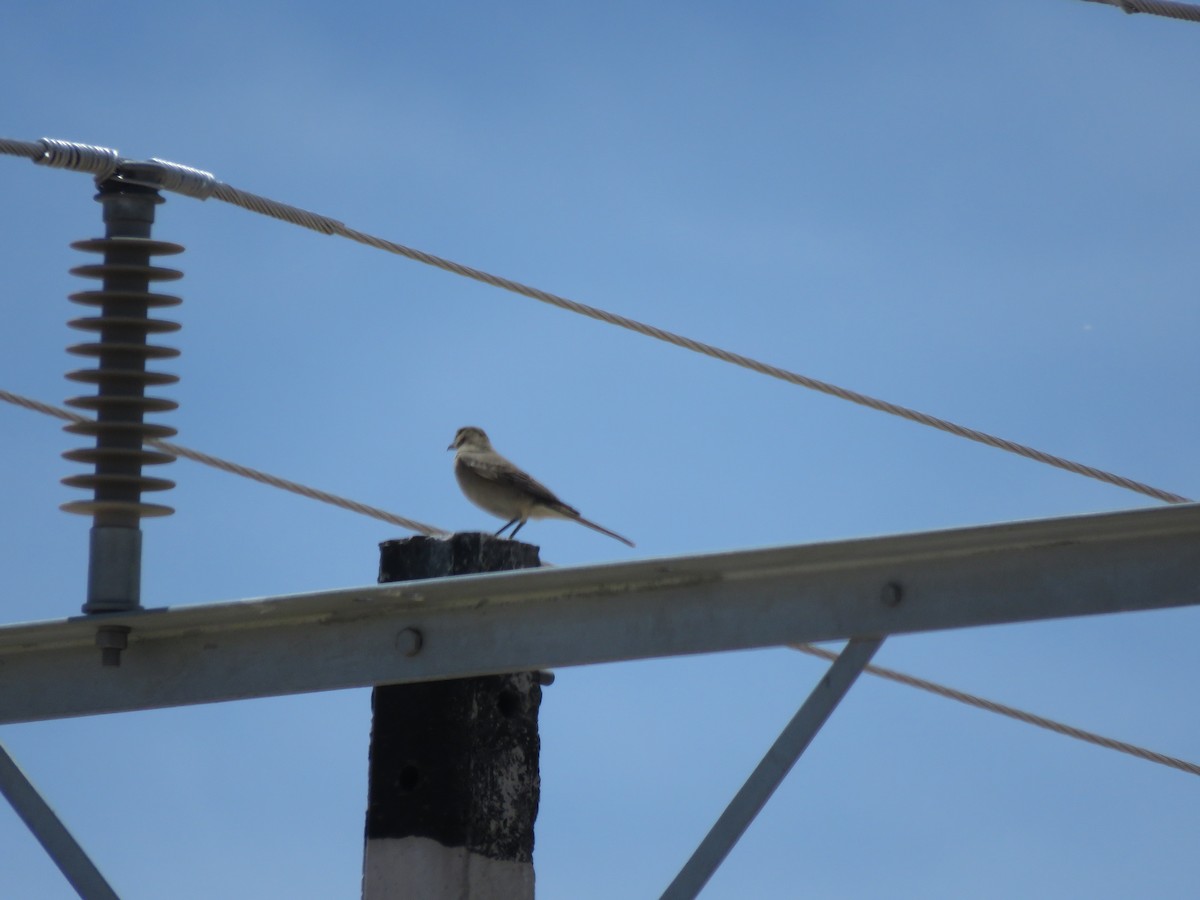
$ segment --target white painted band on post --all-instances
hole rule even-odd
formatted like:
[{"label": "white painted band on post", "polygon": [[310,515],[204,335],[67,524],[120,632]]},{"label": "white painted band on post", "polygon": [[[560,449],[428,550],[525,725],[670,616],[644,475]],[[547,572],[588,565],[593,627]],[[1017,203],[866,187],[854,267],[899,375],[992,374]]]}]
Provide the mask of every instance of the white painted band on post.
[{"label": "white painted band on post", "polygon": [[374,839],[367,841],[364,869],[363,900],[445,900],[449,898],[470,898],[474,900],[517,900],[534,897],[534,869],[532,864],[494,860],[461,847],[451,848],[427,838],[410,837],[399,839]]}]

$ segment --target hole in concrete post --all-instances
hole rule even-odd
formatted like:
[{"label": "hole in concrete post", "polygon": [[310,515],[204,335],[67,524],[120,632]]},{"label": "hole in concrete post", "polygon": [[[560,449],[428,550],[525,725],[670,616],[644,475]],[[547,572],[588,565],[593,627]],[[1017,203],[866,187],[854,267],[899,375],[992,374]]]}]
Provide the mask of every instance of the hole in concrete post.
[{"label": "hole in concrete post", "polygon": [[404,765],[400,770],[398,781],[400,789],[406,792],[410,792],[415,789],[420,780],[420,770],[414,765]]},{"label": "hole in concrete post", "polygon": [[498,697],[498,707],[501,715],[507,718],[511,718],[521,712],[521,704],[519,695],[515,691],[508,689],[501,691]]}]

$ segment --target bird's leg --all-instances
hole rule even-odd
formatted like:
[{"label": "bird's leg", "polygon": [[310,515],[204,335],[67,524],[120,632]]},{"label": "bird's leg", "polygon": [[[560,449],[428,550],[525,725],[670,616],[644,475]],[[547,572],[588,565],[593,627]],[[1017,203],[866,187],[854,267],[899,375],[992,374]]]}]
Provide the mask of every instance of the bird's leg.
[{"label": "bird's leg", "polygon": [[512,519],[506,523],[496,532],[494,536],[497,537],[501,536],[503,532],[511,526],[518,522],[520,517],[519,516]]},{"label": "bird's leg", "polygon": [[514,530],[509,534],[509,539],[515,539],[516,535],[524,525],[526,520],[521,520]]}]

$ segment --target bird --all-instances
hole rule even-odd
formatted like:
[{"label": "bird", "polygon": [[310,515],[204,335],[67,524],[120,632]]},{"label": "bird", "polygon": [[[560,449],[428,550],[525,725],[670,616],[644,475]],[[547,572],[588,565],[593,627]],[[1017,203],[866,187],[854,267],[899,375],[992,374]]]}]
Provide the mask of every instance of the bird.
[{"label": "bird", "polygon": [[583,517],[578,510],[563,502],[550,490],[497,452],[484,431],[478,427],[468,426],[459,429],[447,450],[456,450],[454,465],[455,476],[464,495],[476,506],[507,521],[494,535],[498,537],[511,526],[516,526],[508,537],[513,539],[529,519],[558,518],[572,520],[633,547],[632,541]]}]

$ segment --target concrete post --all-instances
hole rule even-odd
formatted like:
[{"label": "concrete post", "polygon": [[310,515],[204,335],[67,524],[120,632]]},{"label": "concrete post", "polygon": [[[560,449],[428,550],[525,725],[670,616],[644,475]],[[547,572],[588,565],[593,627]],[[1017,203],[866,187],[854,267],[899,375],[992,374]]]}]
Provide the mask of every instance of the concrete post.
[{"label": "concrete post", "polygon": [[[534,897],[533,832],[540,792],[538,717],[542,689],[534,672],[381,687],[374,689],[363,888],[364,900],[529,900]],[[444,539],[419,537],[382,543],[379,582],[405,581],[539,566],[537,547],[477,533],[463,533]],[[437,635],[421,634],[420,640],[437,641]]]}]

